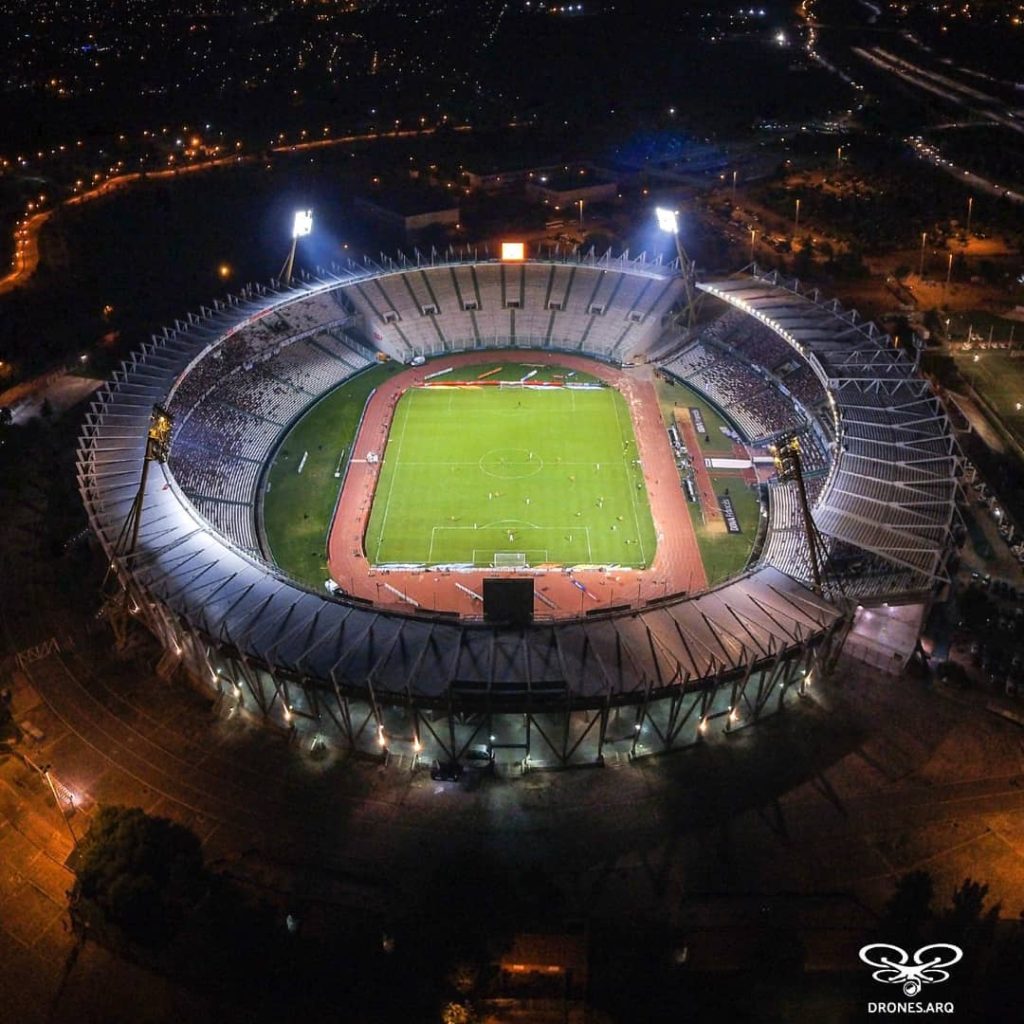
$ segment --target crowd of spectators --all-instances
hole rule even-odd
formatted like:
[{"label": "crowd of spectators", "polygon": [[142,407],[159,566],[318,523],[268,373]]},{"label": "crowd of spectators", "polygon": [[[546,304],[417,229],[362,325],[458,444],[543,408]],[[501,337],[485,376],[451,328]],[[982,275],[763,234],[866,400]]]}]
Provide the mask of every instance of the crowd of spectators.
[{"label": "crowd of spectators", "polygon": [[[253,511],[260,468],[288,424],[316,398],[370,363],[369,352],[337,325],[291,342],[289,335],[309,330],[319,317],[308,313],[286,317],[276,311],[254,324],[241,329],[208,354],[180,381],[169,408],[176,419],[169,463],[179,485],[203,516],[240,547],[258,554]],[[339,307],[331,303],[335,317]]]}]

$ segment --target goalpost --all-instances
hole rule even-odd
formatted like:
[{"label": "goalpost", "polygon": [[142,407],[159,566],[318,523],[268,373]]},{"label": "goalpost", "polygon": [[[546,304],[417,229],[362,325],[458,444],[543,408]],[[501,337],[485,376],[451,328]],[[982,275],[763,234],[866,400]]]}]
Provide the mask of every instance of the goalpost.
[{"label": "goalpost", "polygon": [[526,552],[497,551],[493,554],[493,568],[522,568],[528,565]]}]

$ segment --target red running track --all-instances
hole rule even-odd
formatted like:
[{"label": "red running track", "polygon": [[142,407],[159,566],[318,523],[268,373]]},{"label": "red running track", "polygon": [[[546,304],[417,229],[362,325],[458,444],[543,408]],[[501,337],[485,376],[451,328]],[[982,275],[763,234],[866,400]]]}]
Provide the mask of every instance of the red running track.
[{"label": "red running track", "polygon": [[[653,564],[646,570],[597,571],[532,570],[538,595],[535,607],[537,617],[572,618],[595,609],[626,605],[636,607],[667,595],[705,590],[707,579],[650,373],[645,367],[632,374],[583,357],[534,350],[484,351],[452,355],[445,363],[455,366],[510,360],[560,366],[589,373],[616,387],[625,397],[631,413],[658,541]],[[481,617],[481,604],[455,584],[480,594],[483,578],[501,574],[493,569],[466,572],[382,570],[370,566],[362,546],[381,464],[364,461],[371,451],[383,456],[395,407],[403,391],[422,382],[435,364],[400,372],[379,387],[369,400],[352,451],[350,464],[328,537],[328,563],[332,578],[348,593],[392,610],[413,611],[414,602],[424,609]],[[580,591],[572,581],[582,582],[587,591]]]},{"label": "red running track", "polygon": [[719,505],[718,498],[704,459],[696,429],[687,409],[677,415],[676,421],[679,428],[692,465],[698,494],[705,520],[708,525],[717,524],[725,531],[725,526]]}]

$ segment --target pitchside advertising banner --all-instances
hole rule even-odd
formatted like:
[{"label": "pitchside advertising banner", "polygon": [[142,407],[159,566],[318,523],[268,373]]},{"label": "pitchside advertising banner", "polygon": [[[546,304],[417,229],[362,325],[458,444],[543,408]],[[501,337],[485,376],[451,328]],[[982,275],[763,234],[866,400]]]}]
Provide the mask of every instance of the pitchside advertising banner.
[{"label": "pitchside advertising banner", "polygon": [[691,407],[689,411],[692,421],[699,434],[706,435],[707,433],[701,410]]},{"label": "pitchside advertising banner", "polygon": [[730,495],[718,495],[718,500],[725,524],[729,533],[741,533],[741,527]]}]

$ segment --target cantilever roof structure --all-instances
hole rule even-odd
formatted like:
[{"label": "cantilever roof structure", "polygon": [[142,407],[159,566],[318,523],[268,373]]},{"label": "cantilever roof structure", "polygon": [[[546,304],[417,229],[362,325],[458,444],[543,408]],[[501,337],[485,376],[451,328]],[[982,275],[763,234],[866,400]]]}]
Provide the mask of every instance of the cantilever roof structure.
[{"label": "cantilever roof structure", "polygon": [[793,282],[786,283],[776,274],[755,271],[722,280],[700,282],[697,287],[756,317],[802,354],[828,390],[837,428],[837,443],[832,469],[814,510],[815,524],[823,534],[854,545],[920,576],[925,583],[943,576],[956,507],[957,479],[957,447],[942,406],[904,351],[893,347],[888,336],[832,300],[827,302]]},{"label": "cantilever roof structure", "polygon": [[[117,553],[117,540],[138,489],[152,405],[165,402],[179,380],[226,338],[268,312],[376,275],[383,267],[357,273],[329,275],[278,293],[262,289],[176,324],[132,356],[97,395],[87,416],[79,451],[79,485],[92,527],[132,593],[156,605],[177,624],[259,668],[352,693],[370,693],[373,698],[441,706],[452,699],[510,700],[531,706],[547,700],[578,708],[638,702],[660,692],[695,687],[749,674],[751,666],[772,661],[831,630],[841,612],[800,582],[766,566],[701,595],[671,597],[636,610],[609,612],[571,621],[537,621],[530,628],[513,630],[424,614],[400,614],[312,591],[235,544],[210,525],[183,494],[169,466],[157,465],[149,472],[136,550],[125,558]],[[637,273],[652,274],[650,264]]]}]

